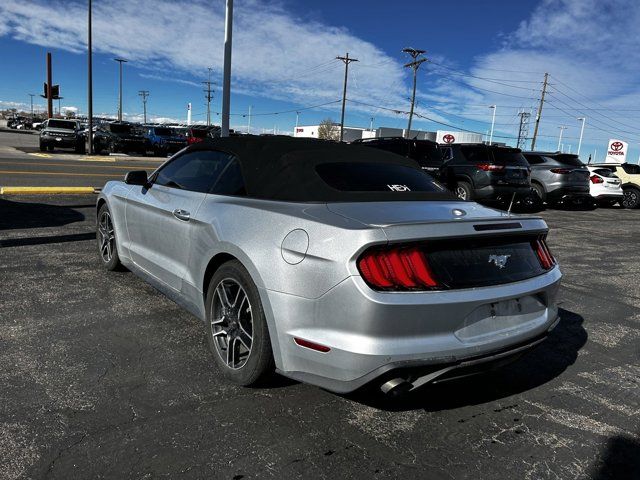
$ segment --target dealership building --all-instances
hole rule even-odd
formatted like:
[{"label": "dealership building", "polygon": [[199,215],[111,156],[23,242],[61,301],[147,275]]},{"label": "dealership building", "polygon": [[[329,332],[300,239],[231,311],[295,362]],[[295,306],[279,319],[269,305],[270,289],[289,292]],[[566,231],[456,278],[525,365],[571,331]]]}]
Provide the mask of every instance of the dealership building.
[{"label": "dealership building", "polygon": [[[451,143],[483,143],[483,136],[480,134],[467,132],[453,131],[446,131],[440,130],[433,132],[417,130],[413,130],[407,135],[407,130],[403,129],[386,127],[380,127],[373,129],[345,126],[343,136],[344,142],[351,142],[355,140],[362,139],[386,137],[399,137],[414,138],[424,140],[429,140],[444,144]],[[294,137],[307,138],[318,138],[318,133],[319,125],[310,125],[306,126],[298,126],[294,128]],[[338,132],[341,124],[333,124]]]}]

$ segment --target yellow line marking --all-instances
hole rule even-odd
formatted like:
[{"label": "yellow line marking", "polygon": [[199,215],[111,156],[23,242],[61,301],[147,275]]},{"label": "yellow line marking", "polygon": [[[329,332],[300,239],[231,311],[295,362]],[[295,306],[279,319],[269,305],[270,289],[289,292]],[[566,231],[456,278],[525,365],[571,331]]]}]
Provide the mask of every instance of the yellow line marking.
[{"label": "yellow line marking", "polygon": [[75,194],[94,193],[94,187],[0,187],[0,194]]},{"label": "yellow line marking", "polygon": [[54,163],[32,162],[27,163],[23,162],[0,161],[0,165],[26,165],[33,166],[31,165],[42,166],[60,166],[76,168],[100,168],[107,169],[111,168],[126,169],[139,169],[139,165],[131,166],[133,165],[89,165],[83,164],[77,165],[66,163]]},{"label": "yellow line marking", "polygon": [[114,174],[103,174],[79,173],[55,172],[40,172],[22,171],[0,170],[0,174],[13,174],[36,175],[56,175],[65,176],[63,175],[72,176],[89,176],[93,177],[97,176],[106,177],[114,177]]},{"label": "yellow line marking", "polygon": [[41,153],[29,153],[29,155],[46,158],[51,158],[52,156],[53,155]]}]

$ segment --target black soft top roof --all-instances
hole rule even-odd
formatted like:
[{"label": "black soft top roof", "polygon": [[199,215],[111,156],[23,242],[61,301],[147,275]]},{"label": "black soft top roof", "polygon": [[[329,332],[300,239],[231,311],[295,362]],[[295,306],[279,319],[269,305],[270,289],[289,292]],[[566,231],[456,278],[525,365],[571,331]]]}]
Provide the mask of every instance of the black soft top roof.
[{"label": "black soft top roof", "polygon": [[389,152],[359,145],[353,145],[314,139],[305,139],[282,136],[265,137],[250,135],[209,139],[188,147],[187,151],[210,150],[221,150],[232,154],[238,158],[244,179],[246,192],[249,197],[273,200],[301,202],[402,201],[427,200],[448,200],[453,198],[451,194],[439,185],[435,187],[433,192],[411,191],[406,192],[390,191],[344,191],[333,188],[322,179],[316,170],[316,165],[330,163],[378,163],[399,165],[410,168],[421,175],[426,175],[415,161]]}]

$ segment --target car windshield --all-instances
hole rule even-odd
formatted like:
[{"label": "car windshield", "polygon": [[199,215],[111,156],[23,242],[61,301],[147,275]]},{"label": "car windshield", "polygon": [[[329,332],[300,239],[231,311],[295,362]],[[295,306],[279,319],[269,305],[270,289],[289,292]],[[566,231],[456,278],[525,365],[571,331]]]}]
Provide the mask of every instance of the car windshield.
[{"label": "car windshield", "polygon": [[577,155],[562,154],[560,155],[555,155],[553,158],[558,162],[567,165],[575,167],[583,167],[584,165]]},{"label": "car windshield", "polygon": [[121,134],[127,134],[132,133],[132,126],[127,124],[110,124],[110,130],[112,133]]},{"label": "car windshield", "polygon": [[75,130],[77,126],[76,122],[72,121],[59,120],[55,120],[51,119],[53,120],[49,120],[48,125],[49,128],[55,128],[64,129]]},{"label": "car windshield", "polygon": [[316,166],[316,171],[325,183],[336,190],[350,192],[441,192],[445,189],[435,182],[431,177],[416,169],[405,166],[388,163],[357,163],[337,162],[335,163],[325,163]]},{"label": "car windshield", "polygon": [[169,136],[173,135],[172,129],[165,127],[155,127],[154,130],[156,135],[161,136]]}]

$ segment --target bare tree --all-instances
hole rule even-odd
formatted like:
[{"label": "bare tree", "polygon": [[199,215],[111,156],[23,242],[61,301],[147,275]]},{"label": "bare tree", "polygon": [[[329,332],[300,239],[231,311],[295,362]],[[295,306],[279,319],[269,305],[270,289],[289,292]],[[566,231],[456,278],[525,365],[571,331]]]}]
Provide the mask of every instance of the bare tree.
[{"label": "bare tree", "polygon": [[339,140],[340,130],[337,124],[336,124],[330,119],[328,118],[321,121],[318,127],[318,139],[338,141]]}]

